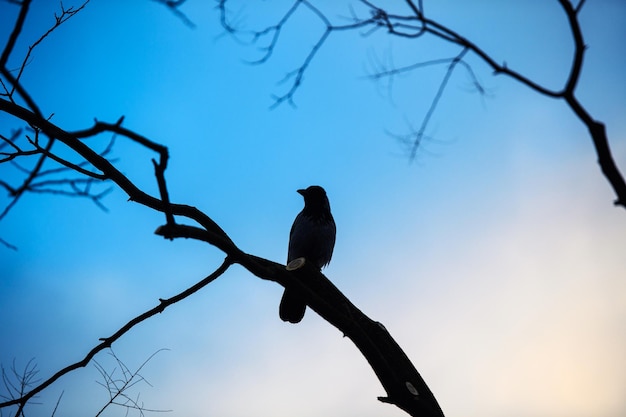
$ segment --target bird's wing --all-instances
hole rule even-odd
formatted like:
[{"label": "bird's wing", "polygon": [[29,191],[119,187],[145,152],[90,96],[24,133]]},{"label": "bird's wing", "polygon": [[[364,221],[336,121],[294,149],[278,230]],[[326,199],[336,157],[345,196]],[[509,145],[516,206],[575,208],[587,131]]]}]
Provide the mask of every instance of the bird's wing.
[{"label": "bird's wing", "polygon": [[332,217],[314,218],[300,212],[296,218],[291,229],[290,235],[288,255],[288,262],[300,257],[304,257],[315,263],[320,268],[329,263],[333,252],[335,241],[336,227]]}]

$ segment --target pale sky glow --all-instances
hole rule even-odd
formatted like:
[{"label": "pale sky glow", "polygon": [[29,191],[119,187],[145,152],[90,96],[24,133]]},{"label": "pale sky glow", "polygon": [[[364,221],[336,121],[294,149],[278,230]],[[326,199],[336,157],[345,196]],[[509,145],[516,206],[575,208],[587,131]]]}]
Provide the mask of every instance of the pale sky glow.
[{"label": "pale sky glow", "polygon": [[[289,228],[303,201],[294,190],[316,183],[327,189],[338,232],[333,260],[324,273],[368,316],[383,323],[420,371],[448,417],[623,417],[626,411],[626,211],[613,207],[614,194],[600,171],[586,129],[561,102],[543,97],[502,76],[495,76],[473,56],[466,59],[488,92],[483,98],[473,90],[467,72],[455,73],[434,115],[415,163],[409,164],[401,146],[385,132],[401,134],[419,126],[446,67],[433,65],[393,79],[392,87],[366,79],[375,61],[400,65],[454,56],[458,51],[433,40],[399,41],[380,33],[366,38],[350,32],[333,35],[307,70],[293,107],[285,104],[271,111],[272,94],[282,94],[290,85],[276,83],[298,65],[318,26],[303,12],[286,28],[271,60],[259,67],[245,64],[260,54],[222,34],[214,3],[189,0],[183,9],[198,27],[189,29],[155,1],[94,1],[37,48],[22,81],[50,120],[69,130],[88,128],[95,118],[112,123],[125,115],[125,126],[169,147],[171,159],[167,174],[172,201],[196,206],[214,219],[244,251],[279,262],[285,261]],[[168,416],[272,417],[295,416],[401,417],[406,413],[375,400],[385,392],[354,344],[310,310],[297,327],[280,322],[277,308],[283,289],[234,267],[205,289],[135,328],[112,348],[130,369],[163,348],[141,371],[152,386],[140,384],[135,389],[147,408],[173,411]],[[104,200],[108,214],[86,201],[46,195],[27,195],[0,225],[0,236],[20,248],[17,252],[0,247],[0,363],[6,368],[35,358],[42,379],[78,359],[130,319],[204,278],[220,264],[224,254],[198,241],[166,241],[152,234],[164,217],[130,202],[116,189]],[[433,17],[467,36],[496,58],[558,90],[568,72],[572,47],[569,29],[557,1],[500,2],[483,0],[472,4],[423,1]],[[626,4],[617,0],[588,0],[580,14],[588,50],[578,96],[595,118],[606,123],[616,163],[626,173],[626,50]],[[94,416],[108,398],[93,364],[65,377],[41,395],[26,415],[50,416],[60,393],[64,392],[57,416]],[[119,138],[113,156],[123,172],[150,193],[157,193],[149,152]],[[32,14],[12,61],[17,68],[28,45],[51,25],[57,2],[34,1]],[[244,26],[273,21],[280,7],[269,2],[245,6],[232,2],[233,17]],[[0,2],[0,34],[3,43],[17,7]],[[95,359],[112,370],[113,360],[105,351]],[[0,115],[3,133],[16,122]],[[110,408],[104,416],[125,415],[122,408]],[[3,181],[16,174],[0,167]]]}]

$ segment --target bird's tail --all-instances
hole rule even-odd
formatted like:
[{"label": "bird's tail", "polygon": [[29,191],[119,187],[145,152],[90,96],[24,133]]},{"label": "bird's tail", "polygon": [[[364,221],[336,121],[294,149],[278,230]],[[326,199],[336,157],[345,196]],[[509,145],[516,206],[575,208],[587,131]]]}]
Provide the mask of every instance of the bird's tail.
[{"label": "bird's tail", "polygon": [[285,290],[281,300],[279,308],[279,315],[282,320],[286,322],[299,323],[303,319],[306,308],[306,304],[298,295],[286,289]]}]

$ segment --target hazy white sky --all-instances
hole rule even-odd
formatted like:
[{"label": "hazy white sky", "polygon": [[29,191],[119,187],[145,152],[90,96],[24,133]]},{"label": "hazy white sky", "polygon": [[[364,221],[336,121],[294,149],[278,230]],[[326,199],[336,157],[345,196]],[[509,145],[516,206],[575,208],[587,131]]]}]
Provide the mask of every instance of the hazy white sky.
[{"label": "hazy white sky", "polygon": [[[461,69],[453,76],[428,129],[429,137],[410,165],[401,146],[385,132],[404,133],[421,122],[446,68],[442,66],[425,68],[395,79],[392,86],[367,80],[375,60],[401,65],[453,56],[457,51],[433,40],[399,41],[380,33],[365,38],[356,33],[334,34],[313,61],[295,98],[297,109],[284,104],[271,111],[272,94],[282,94],[289,85],[276,83],[298,65],[321,27],[304,12],[285,28],[272,59],[262,66],[248,65],[260,52],[222,35],[214,4],[190,0],[184,9],[197,26],[191,30],[155,2],[94,1],[40,46],[25,71],[23,83],[52,121],[69,130],[89,127],[94,118],[112,123],[124,114],[125,126],[169,147],[171,158],[168,177],[172,200],[199,207],[219,223],[243,250],[277,261],[285,260],[289,227],[303,203],[295,190],[315,183],[326,187],[338,230],[336,249],[326,274],[366,315],[385,324],[425,379],[448,417],[619,417],[626,414],[626,212],[611,205],[614,195],[598,169],[588,133],[561,102],[545,98],[505,78],[495,76],[473,56],[467,60],[488,91],[484,98],[472,91],[470,78]],[[402,416],[402,411],[375,400],[385,392],[353,344],[309,310],[299,326],[282,323],[277,314],[282,288],[235,267],[201,292],[144,323],[114,345],[114,352],[132,369],[163,347],[141,372],[152,385],[136,386],[147,408],[172,410],[172,416]],[[199,242],[165,241],[153,235],[163,216],[129,202],[115,189],[105,200],[108,214],[86,201],[39,195],[28,195],[0,226],[0,236],[19,247],[18,253],[0,247],[0,361],[5,368],[36,358],[42,379],[73,362],[131,318],[203,278],[221,263],[222,253]],[[572,45],[566,20],[556,2],[425,2],[430,15],[466,35],[489,53],[552,88],[559,88],[567,74]],[[580,14],[588,50],[578,95],[594,117],[606,123],[616,162],[626,171],[626,50],[626,4],[609,1],[589,1]],[[108,398],[92,365],[58,381],[27,411],[30,416],[49,416],[61,391],[58,416],[94,415]],[[156,193],[149,153],[119,138],[113,155],[124,173],[151,193]],[[18,66],[29,44],[50,26],[59,4],[35,0],[24,36],[11,62]],[[249,27],[275,19],[283,5],[230,3],[238,22]],[[17,8],[0,2],[0,34],[5,40]],[[105,352],[96,361],[113,369],[112,360]],[[2,131],[17,124],[0,115]],[[3,180],[16,175],[2,166]],[[348,6],[336,8],[339,15],[349,15]],[[123,409],[111,409],[107,415],[122,415]]]}]

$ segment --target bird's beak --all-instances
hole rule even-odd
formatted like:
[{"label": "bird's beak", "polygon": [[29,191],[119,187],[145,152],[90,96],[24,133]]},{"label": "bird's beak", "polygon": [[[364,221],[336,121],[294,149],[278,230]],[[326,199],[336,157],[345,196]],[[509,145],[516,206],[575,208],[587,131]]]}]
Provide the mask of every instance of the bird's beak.
[{"label": "bird's beak", "polygon": [[304,189],[298,189],[297,192],[303,196],[305,195],[306,190]]}]

